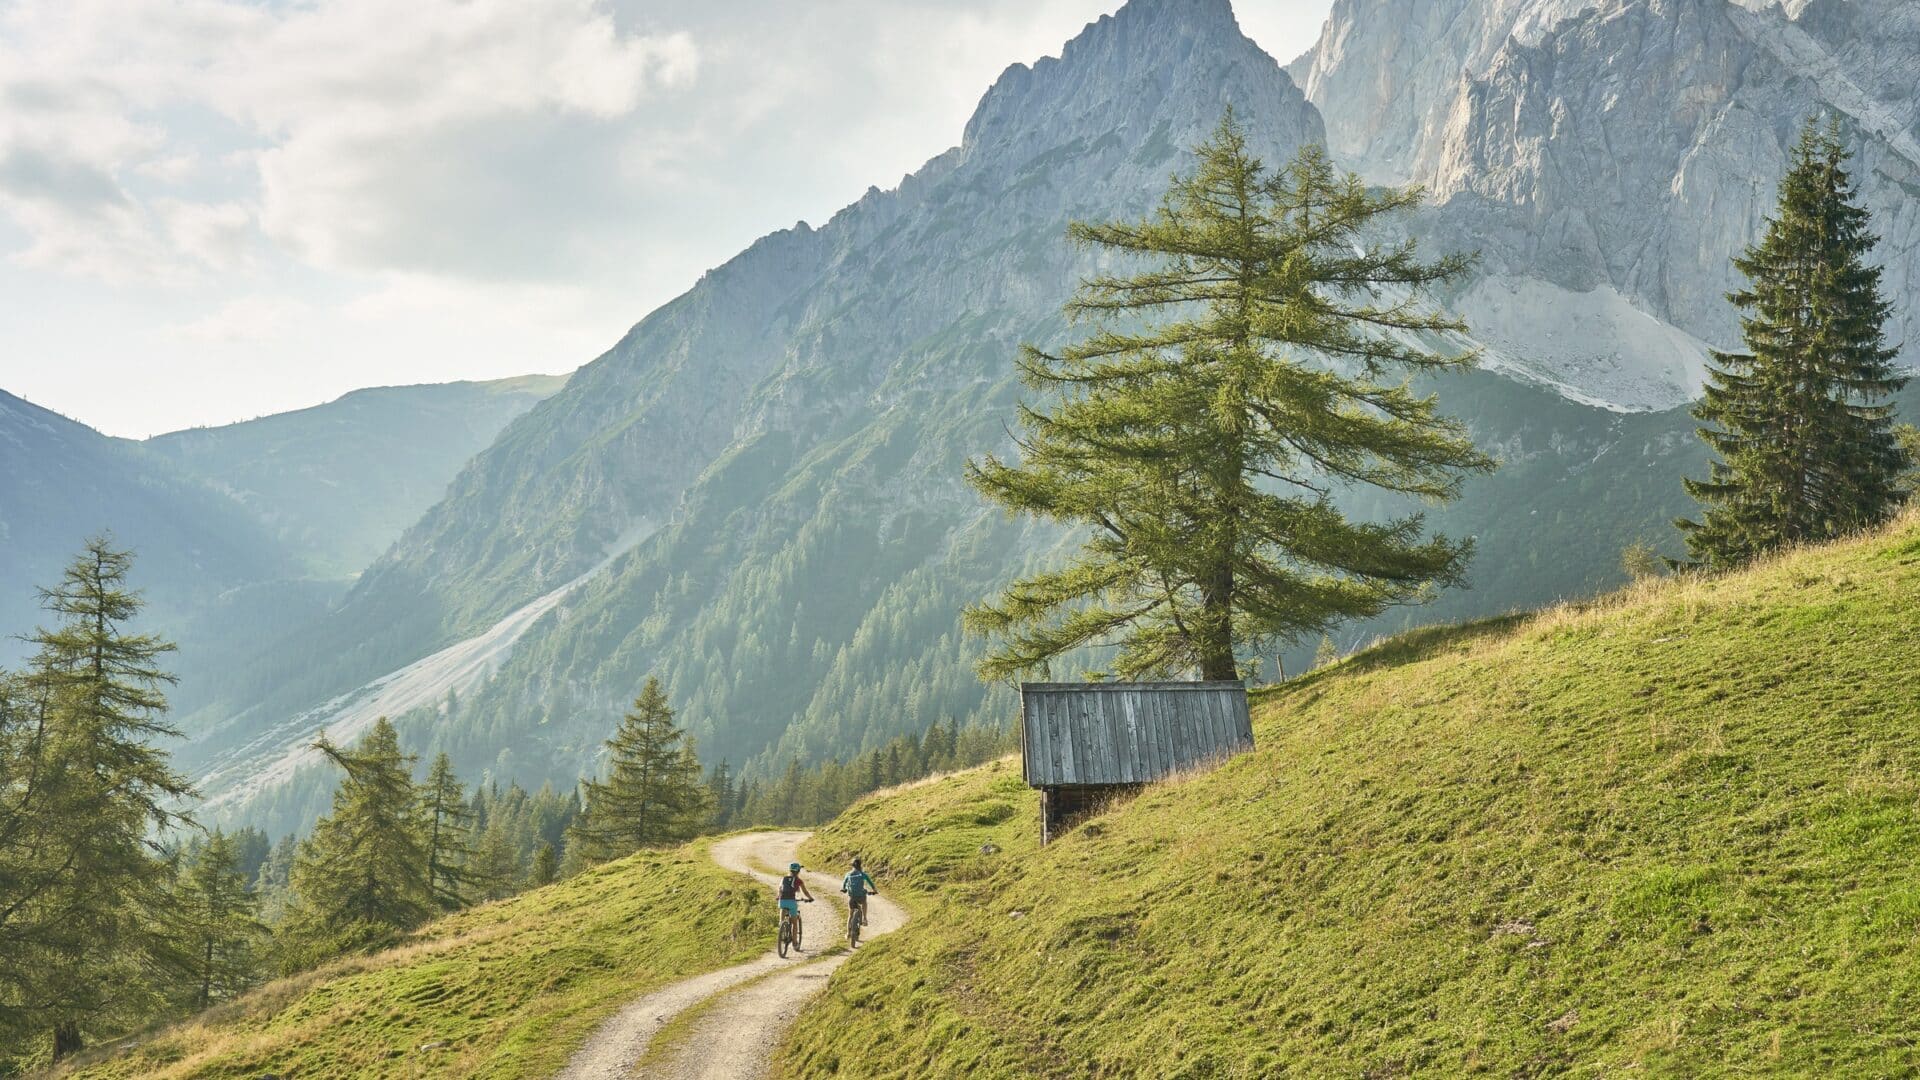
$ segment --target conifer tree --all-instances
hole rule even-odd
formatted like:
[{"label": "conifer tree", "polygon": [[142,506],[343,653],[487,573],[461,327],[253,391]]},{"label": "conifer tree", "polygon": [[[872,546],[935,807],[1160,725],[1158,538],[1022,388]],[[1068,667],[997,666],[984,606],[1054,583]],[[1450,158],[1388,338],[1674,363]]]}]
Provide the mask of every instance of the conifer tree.
[{"label": "conifer tree", "polygon": [[551,884],[559,879],[559,861],[553,843],[543,841],[536,850],[528,880],[529,885],[536,888]]},{"label": "conifer tree", "polygon": [[426,859],[427,889],[443,910],[455,910],[465,903],[463,890],[468,883],[468,865],[471,855],[471,832],[473,816],[466,804],[466,795],[445,752],[436,756],[427,779],[421,790],[421,813]]},{"label": "conifer tree", "polygon": [[235,850],[235,866],[250,890],[261,868],[271,854],[273,843],[264,830],[251,826],[245,826],[228,834]]},{"label": "conifer tree", "polygon": [[126,632],[142,601],[126,586],[133,556],[99,536],[88,541],[55,588],[41,592],[42,606],[59,621],[30,638],[37,647],[29,672],[12,680],[0,710],[0,931],[0,1032],[8,1043],[37,1030],[48,1034],[56,1061],[79,1049],[89,1034],[111,1027],[111,1016],[142,1012],[159,992],[150,974],[169,946],[161,921],[170,873],[150,838],[186,820],[172,808],[193,792],[155,741],[178,735],[164,720],[164,687],[174,680],[159,664],[172,645],[153,635]]},{"label": "conifer tree", "polygon": [[248,887],[240,865],[241,851],[234,839],[217,830],[187,859],[178,874],[169,915],[178,933],[187,1004],[197,1009],[231,998],[254,984],[260,967],[257,947],[269,931],[259,920],[257,900]]},{"label": "conifer tree", "polygon": [[1787,545],[1830,539],[1883,521],[1901,504],[1900,477],[1910,463],[1894,433],[1890,395],[1907,382],[1894,371],[1883,328],[1891,309],[1879,293],[1881,270],[1865,261],[1877,242],[1848,170],[1850,155],[1833,126],[1823,130],[1811,119],[1804,128],[1763,239],[1733,261],[1749,284],[1728,297],[1741,311],[1745,353],[1716,352],[1704,398],[1692,411],[1706,425],[1698,433],[1718,455],[1705,480],[1685,480],[1686,491],[1705,506],[1700,520],[1678,519],[1695,567],[1730,568]]},{"label": "conifer tree", "polygon": [[283,915],[291,884],[291,871],[298,854],[298,838],[289,832],[276,842],[260,867],[254,880],[252,891],[260,901],[262,918],[269,923],[277,923]]},{"label": "conifer tree", "polygon": [[1315,653],[1313,664],[1314,668],[1323,668],[1338,662],[1340,655],[1330,635],[1322,634]]},{"label": "conifer tree", "polygon": [[1455,497],[1466,474],[1492,467],[1431,397],[1387,377],[1467,368],[1473,356],[1435,351],[1425,343],[1465,327],[1422,306],[1423,292],[1462,274],[1469,261],[1456,255],[1423,262],[1411,241],[1380,242],[1379,226],[1421,202],[1417,188],[1371,192],[1355,176],[1338,176],[1323,149],[1310,145],[1276,173],[1252,156],[1231,111],[1197,153],[1195,172],[1175,178],[1155,217],[1139,223],[1074,224],[1074,242],[1149,263],[1132,277],[1101,273],[1085,282],[1066,310],[1093,332],[1054,355],[1028,346],[1018,364],[1030,388],[1051,401],[1021,408],[1020,464],[989,456],[968,466],[971,483],[1010,512],[1088,528],[1091,534],[1073,564],[1024,579],[966,614],[968,629],[999,640],[980,670],[991,679],[1045,671],[1051,660],[1084,646],[1118,644],[1113,670],[1127,678],[1195,671],[1206,679],[1237,679],[1236,648],[1293,641],[1337,623],[1427,599],[1434,587],[1462,581],[1470,545],[1427,535],[1419,513],[1378,524],[1349,520],[1331,501],[1336,488],[1361,484],[1434,501]]},{"label": "conifer tree", "polygon": [[1920,429],[1911,424],[1900,424],[1895,429],[1895,437],[1906,456],[1908,464],[1898,480],[1897,490],[1904,503],[1913,503],[1916,492],[1920,492]]},{"label": "conifer tree", "polygon": [[520,890],[520,866],[519,853],[510,814],[496,813],[482,832],[475,848],[469,873],[472,886],[480,899],[489,901],[503,899]]},{"label": "conifer tree", "polygon": [[293,945],[290,956],[296,965],[360,947],[382,943],[424,921],[435,908],[427,882],[427,859],[419,825],[415,787],[411,779],[413,759],[401,752],[393,725],[383,716],[355,749],[341,749],[323,738],[313,745],[344,772],[328,815],[318,821],[308,839],[301,844],[290,875],[294,901],[286,921],[286,933]]},{"label": "conifer tree", "polygon": [[724,759],[712,769],[707,781],[708,799],[712,809],[712,823],[714,828],[721,830],[726,829],[732,817],[735,797],[735,781],[728,762]]},{"label": "conifer tree", "polygon": [[658,679],[650,676],[608,747],[611,755],[606,781],[586,781],[587,792],[583,812],[575,824],[570,851],[577,844],[580,858],[592,863],[620,857],[642,848],[682,842],[696,834],[704,823],[706,794],[697,760],[693,758]]}]

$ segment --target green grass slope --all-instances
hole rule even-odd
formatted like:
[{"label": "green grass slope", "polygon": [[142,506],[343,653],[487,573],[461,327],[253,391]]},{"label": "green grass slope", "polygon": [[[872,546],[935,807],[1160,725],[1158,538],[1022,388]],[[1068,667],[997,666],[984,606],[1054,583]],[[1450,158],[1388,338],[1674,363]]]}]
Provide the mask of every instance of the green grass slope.
[{"label": "green grass slope", "polygon": [[281,980],[186,1023],[101,1053],[58,1074],[71,1080],[289,1077],[293,1078],[517,1078],[551,1076],[601,1021],[631,998],[686,976],[744,960],[764,950],[773,907],[764,891],[712,864],[702,843],[678,851],[634,856],[551,886],[440,919],[394,950],[340,961],[309,974]]},{"label": "green grass slope", "polygon": [[813,839],[816,866],[859,852],[920,909],[916,923],[864,950],[799,1022],[787,1051],[787,1075],[940,1076],[1912,1076],[1920,1063],[1920,517],[1885,534],[1790,556],[1742,575],[1641,586],[1587,606],[1410,635],[1257,698],[1257,750],[1209,773],[1158,786],[1039,851],[1033,802],[1012,762],[867,800]]}]

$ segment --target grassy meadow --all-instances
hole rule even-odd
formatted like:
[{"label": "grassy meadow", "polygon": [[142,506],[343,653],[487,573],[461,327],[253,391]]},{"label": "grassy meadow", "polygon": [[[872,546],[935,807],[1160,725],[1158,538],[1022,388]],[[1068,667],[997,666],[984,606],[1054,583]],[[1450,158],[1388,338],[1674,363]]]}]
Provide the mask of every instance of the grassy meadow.
[{"label": "grassy meadow", "polygon": [[73,1080],[141,1077],[156,1080],[254,1080],[259,1077],[519,1078],[551,1076],[599,1023],[631,998],[691,974],[742,961],[765,950],[772,905],[765,891],[711,863],[704,842],[674,851],[641,854],[597,867],[558,884],[450,915],[427,926],[398,948],[369,956],[348,958],[269,985],[180,1025],[93,1052],[56,1075]]},{"label": "grassy meadow", "polygon": [[916,924],[867,948],[801,1017],[786,1054],[786,1076],[950,1077],[1583,1076],[1912,1076],[1920,1065],[1920,519],[1911,516],[1885,534],[1792,554],[1737,576],[1648,582],[1600,600],[1481,624],[1417,631],[1255,697],[1256,750],[1212,772],[1158,785],[1037,851],[1036,801],[1011,761],[871,797],[815,836],[808,854],[817,866],[859,852],[918,913]]}]

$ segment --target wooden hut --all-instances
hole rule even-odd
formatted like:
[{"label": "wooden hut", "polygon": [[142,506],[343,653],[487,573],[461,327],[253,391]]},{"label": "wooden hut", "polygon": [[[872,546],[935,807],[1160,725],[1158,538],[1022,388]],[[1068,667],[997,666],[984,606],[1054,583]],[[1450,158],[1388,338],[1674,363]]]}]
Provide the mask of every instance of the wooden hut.
[{"label": "wooden hut", "polygon": [[1080,683],[1029,683],[1021,685],[1023,770],[1026,783],[1042,792],[1042,844],[1113,796],[1183,770],[1211,765],[1254,747],[1245,685],[1237,681],[1210,682]]}]

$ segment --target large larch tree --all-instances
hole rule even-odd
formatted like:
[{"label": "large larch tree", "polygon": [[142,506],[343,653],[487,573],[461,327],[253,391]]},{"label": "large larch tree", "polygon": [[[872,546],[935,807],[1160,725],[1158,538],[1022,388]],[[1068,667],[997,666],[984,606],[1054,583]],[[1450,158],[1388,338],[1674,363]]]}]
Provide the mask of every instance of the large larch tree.
[{"label": "large larch tree", "polygon": [[1322,147],[1306,146],[1280,171],[1264,167],[1230,112],[1197,154],[1194,173],[1175,178],[1157,213],[1141,223],[1073,224],[1073,241],[1144,265],[1136,274],[1104,273],[1085,281],[1066,310],[1092,332],[1054,354],[1028,346],[1018,364],[1028,386],[1047,401],[1021,407],[1018,464],[990,456],[968,466],[973,485],[1010,511],[1088,529],[1090,535],[1071,564],[1026,578],[966,614],[968,628],[999,642],[980,670],[990,679],[1045,671],[1051,660],[1087,646],[1118,645],[1113,671],[1126,678],[1194,672],[1207,679],[1238,678],[1237,653],[1316,636],[1334,624],[1418,601],[1464,578],[1470,544],[1428,534],[1419,512],[1384,521],[1355,521],[1333,499],[1341,486],[1369,485],[1425,500],[1452,499],[1466,475],[1492,467],[1459,425],[1407,381],[1412,373],[1456,371],[1472,365],[1473,353],[1448,347],[1463,325],[1434,311],[1423,294],[1466,270],[1464,256],[1423,260],[1412,241],[1389,239],[1383,225],[1422,201],[1418,189],[1370,191],[1354,176],[1337,174]]}]

